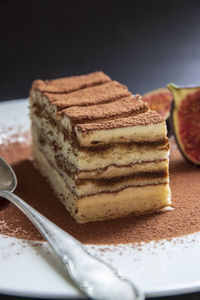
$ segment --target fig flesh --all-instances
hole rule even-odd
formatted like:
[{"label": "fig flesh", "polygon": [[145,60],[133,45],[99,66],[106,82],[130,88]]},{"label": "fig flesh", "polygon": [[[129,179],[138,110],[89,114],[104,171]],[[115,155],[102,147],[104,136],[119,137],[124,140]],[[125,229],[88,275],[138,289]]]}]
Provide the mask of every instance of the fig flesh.
[{"label": "fig flesh", "polygon": [[172,124],[173,132],[178,146],[182,154],[186,160],[196,165],[200,166],[200,86],[196,87],[179,87],[173,84],[168,84],[168,89],[172,92],[173,96],[173,101],[171,115],[170,119]]},{"label": "fig flesh", "polygon": [[148,103],[151,109],[156,111],[158,113],[166,120],[169,118],[171,107],[172,102],[173,98],[171,92],[166,88],[161,88],[145,93],[143,96],[142,100]]}]

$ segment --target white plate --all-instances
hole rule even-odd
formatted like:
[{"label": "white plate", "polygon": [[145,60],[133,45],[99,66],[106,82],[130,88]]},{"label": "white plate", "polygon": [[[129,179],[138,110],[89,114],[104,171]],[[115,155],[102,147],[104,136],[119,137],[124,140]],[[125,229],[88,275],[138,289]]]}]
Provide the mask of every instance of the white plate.
[{"label": "white plate", "polygon": [[[200,291],[200,233],[197,233],[168,241],[161,241],[158,243],[151,242],[138,246],[127,245],[109,246],[98,246],[86,245],[89,251],[112,265],[115,269],[119,270],[121,274],[134,282],[144,290],[146,296],[150,297],[172,295]],[[51,298],[70,298],[77,297],[84,298],[71,282],[55,259],[53,254],[46,243],[40,243],[40,245],[29,242],[8,237],[0,236],[0,293],[4,293],[19,296]],[[27,103],[26,99],[4,102],[0,104],[0,128],[5,127],[11,127],[14,125],[22,126],[26,130],[29,126]]]}]

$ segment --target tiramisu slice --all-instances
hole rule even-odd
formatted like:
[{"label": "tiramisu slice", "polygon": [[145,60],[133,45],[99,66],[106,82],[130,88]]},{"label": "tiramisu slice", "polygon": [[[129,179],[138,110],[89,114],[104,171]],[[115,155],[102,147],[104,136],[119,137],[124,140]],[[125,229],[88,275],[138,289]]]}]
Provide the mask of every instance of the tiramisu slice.
[{"label": "tiramisu slice", "polygon": [[30,95],[30,113],[32,121],[32,152],[34,164],[49,181],[57,195],[77,222],[83,223],[85,222],[120,217],[132,214],[139,215],[156,211],[171,204],[169,184],[168,169],[169,142],[166,136],[166,126],[164,120],[155,112],[150,110],[147,103],[143,102],[139,95],[133,96],[124,85],[112,80],[102,72],[96,72],[86,75],[59,79],[48,81],[37,80],[33,84]]}]

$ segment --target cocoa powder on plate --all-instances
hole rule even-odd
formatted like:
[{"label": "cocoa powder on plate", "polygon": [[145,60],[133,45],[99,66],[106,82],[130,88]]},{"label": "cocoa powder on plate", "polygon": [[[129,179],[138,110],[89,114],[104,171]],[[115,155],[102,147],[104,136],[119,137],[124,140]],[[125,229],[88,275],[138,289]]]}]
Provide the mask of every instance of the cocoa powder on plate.
[{"label": "cocoa powder on plate", "polygon": [[[80,224],[76,223],[56,197],[54,193],[48,184],[40,174],[33,166],[30,157],[30,147],[28,142],[13,142],[9,140],[0,145],[0,155],[14,167],[18,180],[18,185],[15,193],[40,212],[56,224],[82,242],[86,244],[105,244],[134,243],[147,242],[153,240],[167,239],[200,231],[200,169],[187,163],[180,154],[173,140],[171,140],[170,171],[170,185],[172,192],[172,198],[174,210],[156,213],[149,215],[137,217],[132,216],[121,219],[110,220]],[[42,240],[41,236],[28,219],[14,205],[3,199],[0,200],[0,233],[10,236],[31,240]]]}]

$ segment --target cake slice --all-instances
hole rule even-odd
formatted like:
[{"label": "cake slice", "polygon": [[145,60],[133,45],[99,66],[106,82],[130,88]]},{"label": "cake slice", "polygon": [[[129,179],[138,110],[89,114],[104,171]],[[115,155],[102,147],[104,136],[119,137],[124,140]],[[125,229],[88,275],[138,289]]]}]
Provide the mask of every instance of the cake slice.
[{"label": "cake slice", "polygon": [[86,75],[70,77],[48,81],[34,81],[30,94],[30,114],[32,122],[32,152],[34,164],[48,180],[59,198],[77,222],[81,223],[98,220],[121,217],[132,214],[138,215],[153,212],[167,206],[171,205],[169,183],[168,167],[169,143],[166,133],[166,126],[164,120],[155,112],[150,110],[148,104],[142,101],[139,95],[133,96],[124,85],[112,80],[102,72],[97,72]]}]

